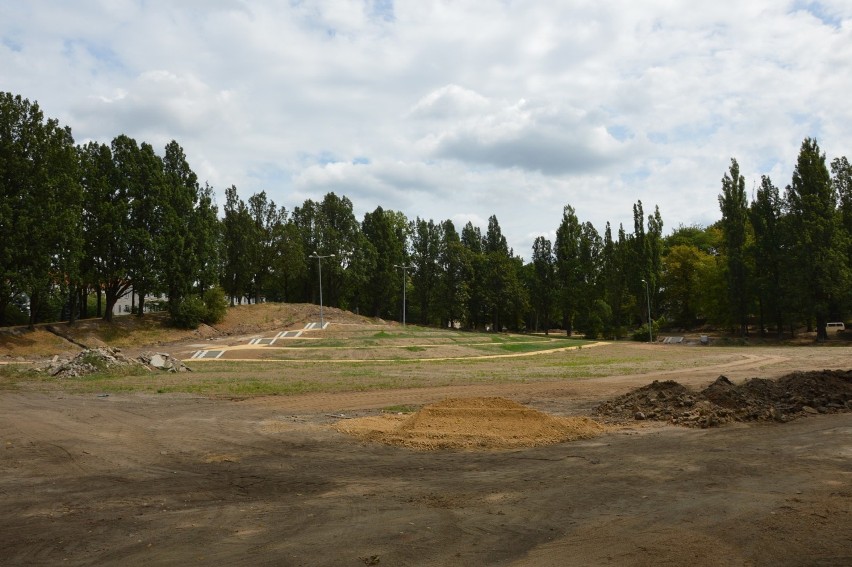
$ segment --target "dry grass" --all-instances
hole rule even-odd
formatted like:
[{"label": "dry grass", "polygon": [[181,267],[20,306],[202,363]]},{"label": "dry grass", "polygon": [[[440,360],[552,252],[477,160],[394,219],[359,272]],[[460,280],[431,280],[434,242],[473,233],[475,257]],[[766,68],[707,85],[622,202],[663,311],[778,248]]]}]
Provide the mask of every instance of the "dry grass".
[{"label": "dry grass", "polygon": [[[719,369],[718,374],[727,372],[726,366],[750,361],[749,376],[759,376],[793,369],[852,368],[852,347],[710,347],[642,344],[627,341],[576,350],[535,353],[573,344],[564,338],[472,333],[387,323],[328,308],[324,314],[333,326],[302,341],[279,341],[275,345],[291,345],[290,350],[262,349],[228,352],[228,356],[270,357],[249,363],[221,360],[188,361],[192,373],[103,373],[77,379],[57,379],[0,365],[0,388],[9,388],[76,393],[109,392],[174,393],[237,397],[373,391],[402,388],[428,388],[474,384],[520,384],[536,382],[554,383],[600,377],[663,374],[668,378],[679,380],[679,372],[689,373],[703,369]],[[73,328],[74,340],[96,342],[122,347],[126,353],[135,350],[161,350],[187,358],[199,348],[195,344],[247,345],[246,333],[267,337],[287,328],[298,329],[318,318],[318,306],[264,304],[234,307],[220,326],[189,332],[165,326],[163,316],[119,317],[112,325],[97,321],[81,321]],[[32,332],[0,334],[0,355],[35,358],[76,352],[79,348],[41,329]],[[526,355],[518,358],[505,357],[512,354]]]},{"label": "dry grass", "polygon": [[7,359],[46,357],[58,354],[72,353],[78,350],[76,346],[49,332],[42,327],[32,330],[22,327],[18,327],[0,332],[0,362],[4,354]]}]

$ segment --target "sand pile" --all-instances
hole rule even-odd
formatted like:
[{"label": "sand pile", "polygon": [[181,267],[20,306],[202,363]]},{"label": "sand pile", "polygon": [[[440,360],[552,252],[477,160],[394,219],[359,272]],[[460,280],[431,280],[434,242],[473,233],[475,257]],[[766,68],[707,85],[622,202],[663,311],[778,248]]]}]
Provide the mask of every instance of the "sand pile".
[{"label": "sand pile", "polygon": [[587,417],[559,417],[551,416],[509,400],[496,398],[450,398],[438,403],[426,406],[414,414],[404,415],[385,414],[380,416],[345,420],[338,422],[335,427],[339,431],[365,440],[426,450],[443,449],[502,449],[538,446],[594,437],[604,432],[605,427]]}]

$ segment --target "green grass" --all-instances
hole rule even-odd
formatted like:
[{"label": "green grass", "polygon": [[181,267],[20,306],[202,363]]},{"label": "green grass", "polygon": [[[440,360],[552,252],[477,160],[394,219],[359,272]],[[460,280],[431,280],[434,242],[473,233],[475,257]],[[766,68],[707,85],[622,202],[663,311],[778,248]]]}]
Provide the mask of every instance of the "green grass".
[{"label": "green grass", "polygon": [[[556,336],[551,337],[433,330],[410,326],[406,332],[384,331],[355,332],[295,344],[328,348],[268,350],[263,356],[288,358],[240,362],[224,360],[188,361],[191,373],[150,372],[139,368],[102,369],[89,376],[74,378],[57,378],[17,365],[0,366],[0,390],[79,394],[118,393],[168,394],[179,393],[217,397],[240,397],[374,391],[402,388],[422,388],[471,384],[574,380],[602,376],[614,376],[725,363],[739,359],[741,349],[634,349],[632,343],[550,353],[528,358],[475,358],[481,355],[500,355],[534,353],[590,343]],[[428,360],[429,355],[437,357],[445,356],[453,360]],[[357,362],[344,360],[343,355],[355,359],[376,358]]]}]

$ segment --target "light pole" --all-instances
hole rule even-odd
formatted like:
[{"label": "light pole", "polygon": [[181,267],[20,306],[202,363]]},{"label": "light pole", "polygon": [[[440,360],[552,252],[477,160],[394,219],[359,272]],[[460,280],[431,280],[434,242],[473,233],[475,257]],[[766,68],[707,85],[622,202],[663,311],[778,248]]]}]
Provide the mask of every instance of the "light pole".
[{"label": "light pole", "polygon": [[652,333],[651,312],[650,302],[649,287],[648,281],[642,278],[642,282],[645,283],[646,291],[646,297],[648,312],[649,339],[649,344],[653,343]]},{"label": "light pole", "polygon": [[309,257],[318,259],[319,277],[319,291],[320,307],[321,329],[324,329],[323,304],[322,293],[322,279],[321,260],[325,258],[331,258],[335,256],[334,254],[318,255],[316,251]]},{"label": "light pole", "polygon": [[402,318],[403,326],[406,327],[406,282],[406,270],[414,268],[414,266],[410,265],[395,265],[393,267],[402,269],[403,273],[403,301]]}]

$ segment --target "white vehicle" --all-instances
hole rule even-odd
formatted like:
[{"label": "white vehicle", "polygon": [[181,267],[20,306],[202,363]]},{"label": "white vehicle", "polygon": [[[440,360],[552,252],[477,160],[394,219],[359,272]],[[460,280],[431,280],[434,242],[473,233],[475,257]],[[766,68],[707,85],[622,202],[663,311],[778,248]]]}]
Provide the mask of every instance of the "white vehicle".
[{"label": "white vehicle", "polygon": [[827,334],[831,333],[835,333],[845,331],[845,324],[842,322],[828,322],[826,325],[826,332]]}]

